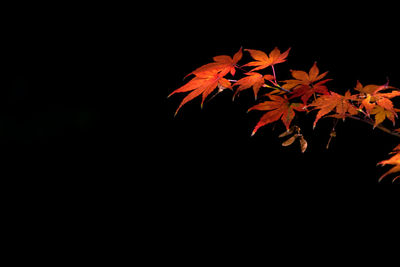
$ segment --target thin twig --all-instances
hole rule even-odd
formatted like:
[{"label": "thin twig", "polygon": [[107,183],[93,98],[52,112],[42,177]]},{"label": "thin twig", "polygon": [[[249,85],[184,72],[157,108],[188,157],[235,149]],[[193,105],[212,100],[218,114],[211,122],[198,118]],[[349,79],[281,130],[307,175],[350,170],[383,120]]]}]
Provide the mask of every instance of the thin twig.
[{"label": "thin twig", "polygon": [[[383,126],[379,125],[378,125],[374,128],[377,128],[389,134],[400,138],[400,133],[395,132]],[[374,126],[374,122],[369,120],[364,119],[354,116],[346,116],[349,118],[363,122],[371,125]]]},{"label": "thin twig", "polygon": [[283,88],[277,84],[276,84],[271,81],[269,81],[273,84],[275,85],[273,86],[269,86],[271,85],[264,84],[263,87],[266,87],[279,90],[289,93],[293,93],[292,92],[284,88]]}]

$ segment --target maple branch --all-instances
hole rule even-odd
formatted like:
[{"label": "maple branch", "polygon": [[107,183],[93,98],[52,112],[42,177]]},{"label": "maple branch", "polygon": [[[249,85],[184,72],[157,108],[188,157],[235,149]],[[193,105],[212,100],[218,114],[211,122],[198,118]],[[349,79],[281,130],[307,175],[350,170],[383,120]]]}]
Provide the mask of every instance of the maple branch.
[{"label": "maple branch", "polygon": [[[389,134],[400,138],[400,133],[395,132],[383,126],[379,125],[378,125],[375,127]],[[369,120],[364,119],[354,116],[346,116],[349,118],[363,122],[371,125],[374,126],[374,122]]]},{"label": "maple branch", "polygon": [[271,81],[270,82],[275,86],[269,86],[271,85],[264,84],[263,87],[266,87],[279,90],[289,93],[293,93],[292,92],[284,88],[283,88],[277,84]]},{"label": "maple branch", "polygon": [[286,89],[285,89],[278,85],[275,85],[275,88],[282,91],[289,93],[293,93],[292,92]]}]

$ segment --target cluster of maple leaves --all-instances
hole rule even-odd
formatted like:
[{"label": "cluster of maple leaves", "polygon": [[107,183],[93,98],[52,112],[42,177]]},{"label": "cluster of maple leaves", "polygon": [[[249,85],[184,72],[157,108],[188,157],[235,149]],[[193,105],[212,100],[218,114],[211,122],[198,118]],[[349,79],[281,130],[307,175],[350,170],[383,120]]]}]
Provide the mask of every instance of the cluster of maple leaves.
[{"label": "cluster of maple leaves", "polygon": [[[279,136],[282,137],[294,134],[281,145],[287,146],[300,139],[302,153],[306,150],[307,144],[298,127],[291,124],[297,112],[317,111],[313,125],[314,129],[319,120],[324,117],[331,117],[339,119],[353,118],[365,121],[378,128],[386,119],[394,124],[399,110],[395,108],[391,99],[400,95],[400,91],[388,84],[378,85],[371,84],[364,86],[358,81],[352,93],[349,89],[342,95],[329,89],[325,84],[332,79],[325,79],[328,72],[320,73],[316,61],[308,72],[300,70],[291,70],[292,79],[277,81],[274,65],[285,62],[291,48],[282,53],[278,48],[274,48],[269,54],[259,50],[245,49],[254,60],[242,65],[238,64],[244,55],[242,47],[232,57],[227,55],[215,56],[212,62],[202,66],[189,73],[186,77],[193,75],[194,77],[181,87],[172,92],[168,97],[177,93],[188,93],[184,98],[177,109],[174,115],[188,102],[201,95],[201,108],[204,102],[212,93],[217,94],[227,89],[232,90],[234,100],[243,90],[252,89],[256,100],[259,98],[261,88],[265,88],[269,91],[260,97],[269,99],[250,107],[247,111],[256,110],[265,111],[251,134],[254,135],[260,127],[276,122],[281,120],[287,131]],[[380,177],[380,180],[391,173],[400,172],[400,144],[394,150],[395,155],[389,159],[378,163],[382,165],[389,164],[395,166]],[[259,72],[268,68],[273,72],[265,75]],[[242,75],[241,79],[233,79],[237,73],[239,69]],[[400,175],[393,179],[394,182]],[[228,74],[232,78],[227,78]]]}]

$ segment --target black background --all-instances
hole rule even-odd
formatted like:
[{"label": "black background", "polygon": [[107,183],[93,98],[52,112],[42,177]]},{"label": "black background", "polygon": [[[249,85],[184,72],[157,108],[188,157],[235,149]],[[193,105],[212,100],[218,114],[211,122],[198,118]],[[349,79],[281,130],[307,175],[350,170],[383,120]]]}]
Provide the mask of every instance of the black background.
[{"label": "black background", "polygon": [[[276,46],[283,51],[292,48],[287,62],[276,67],[281,79],[289,78],[289,69],[309,69],[316,60],[321,71],[329,70],[330,88],[341,93],[355,86],[357,79],[364,83],[384,83],[388,75],[393,86],[400,86],[395,15],[393,7],[346,6],[341,4],[334,6],[293,3],[263,4],[222,2],[170,3],[153,3],[152,7],[99,4],[22,5],[15,8],[4,8],[1,57],[0,126],[0,148],[4,220],[18,230],[10,232],[15,242],[29,239],[34,243],[25,243],[30,251],[38,239],[50,245],[69,240],[72,248],[87,254],[92,242],[102,245],[107,238],[121,238],[125,242],[105,242],[109,245],[136,242],[136,232],[167,237],[161,245],[170,248],[169,242],[188,227],[197,232],[198,227],[191,223],[199,221],[199,211],[208,214],[213,208],[217,214],[230,208],[240,207],[247,211],[253,207],[256,214],[269,214],[274,207],[284,213],[288,210],[277,207],[286,200],[300,220],[304,219],[304,207],[312,207],[322,199],[329,199],[334,203],[343,197],[343,189],[351,188],[351,193],[363,191],[366,195],[349,208],[358,211],[364,200],[376,196],[375,192],[359,188],[364,185],[377,185],[377,179],[387,168],[375,167],[376,163],[386,158],[398,140],[358,122],[351,121],[337,125],[337,137],[327,151],[325,147],[331,126],[331,119],[321,120],[316,129],[312,130],[313,113],[299,121],[310,146],[303,155],[296,146],[283,149],[277,136],[284,129],[279,122],[275,128],[264,126],[255,136],[249,137],[260,116],[257,112],[245,114],[254,103],[251,91],[242,94],[238,100],[232,103],[230,91],[224,92],[205,104],[201,111],[199,98],[186,104],[175,119],[174,113],[183,96],[179,94],[167,99],[170,93],[184,84],[183,77],[194,69],[211,61],[214,55],[233,55],[240,47],[270,51]],[[149,230],[134,226],[144,220]],[[326,197],[325,189],[338,188]],[[307,198],[312,200],[304,205],[297,203]],[[280,224],[279,218],[271,217],[270,221]],[[155,240],[146,236],[147,243]],[[126,237],[134,232],[135,238]],[[381,184],[391,184],[389,179]],[[14,238],[17,232],[22,238]]]},{"label": "black background", "polygon": [[[325,7],[285,5],[275,4],[266,9],[242,6],[238,9],[217,7],[211,10],[203,9],[197,13],[183,12],[176,15],[175,20],[162,28],[165,33],[162,44],[165,67],[160,87],[165,107],[164,115],[165,125],[161,130],[163,143],[161,162],[165,163],[170,178],[165,181],[179,188],[183,185],[200,191],[215,188],[235,191],[256,188],[268,188],[272,186],[339,187],[343,188],[364,185],[376,185],[378,179],[389,167],[375,166],[378,162],[389,157],[388,153],[397,145],[398,139],[360,122],[354,121],[338,122],[337,136],[332,142],[329,150],[325,149],[334,120],[328,118],[320,121],[315,130],[311,130],[316,111],[300,118],[299,123],[309,144],[307,151],[302,155],[297,144],[288,148],[280,146],[281,140],[276,136],[284,131],[283,124],[264,126],[251,138],[251,132],[262,113],[254,112],[246,114],[246,110],[255,103],[250,89],[234,102],[230,101],[233,93],[225,91],[205,104],[201,111],[199,98],[186,104],[174,119],[174,113],[184,95],[177,94],[166,100],[167,95],[187,82],[183,77],[195,68],[212,61],[213,56],[226,54],[231,56],[241,47],[270,52],[276,45],[282,52],[291,47],[288,61],[276,67],[279,79],[290,79],[289,69],[308,70],[316,60],[321,71],[329,71],[328,77],[334,80],[328,83],[330,89],[342,94],[354,88],[357,80],[365,84],[383,84],[388,76],[393,86],[398,86],[400,70],[397,65],[399,57],[394,31],[396,23],[389,7],[374,8],[364,5],[360,8],[337,6]],[[390,177],[381,184],[390,183]],[[245,51],[244,62],[249,59]]]},{"label": "black background", "polygon": [[24,202],[53,204],[61,207],[63,203],[72,203],[84,193],[87,197],[102,185],[112,163],[106,159],[111,154],[112,134],[113,130],[109,119],[111,112],[102,112],[101,110],[110,110],[113,103],[110,96],[105,103],[105,92],[110,89],[105,67],[110,55],[105,53],[105,41],[107,28],[105,21],[90,15],[85,10],[58,6],[23,5],[16,7],[5,7],[6,13],[2,18],[3,28],[1,35],[2,46],[1,59],[0,126],[0,154],[4,188],[15,203]]},{"label": "black background", "polygon": [[[120,175],[122,162],[121,158],[130,156],[125,154],[127,141],[118,129],[121,113],[116,111],[115,95],[122,99],[118,93],[121,83],[118,78],[122,72],[117,73],[116,66],[122,66],[124,60],[115,61],[117,47],[121,47],[120,31],[110,31],[118,26],[111,23],[112,10],[101,10],[101,5],[65,4],[26,4],[18,3],[18,7],[3,7],[1,39],[0,106],[0,150],[2,221],[6,226],[5,235],[11,236],[8,247],[15,252],[23,249],[33,254],[39,243],[48,244],[53,247],[55,258],[64,250],[53,244],[77,247],[98,240],[99,223],[106,220],[99,218],[108,212],[116,212],[121,205],[114,207],[113,201],[133,196],[122,193],[122,189],[134,190],[128,167],[124,169],[124,176]],[[79,254],[78,250],[66,253]],[[27,257],[16,257],[21,261]],[[119,187],[123,180],[125,186]]]},{"label": "black background", "polygon": [[[205,104],[201,111],[199,98],[185,104],[175,119],[173,115],[184,95],[167,96],[186,82],[182,78],[194,69],[211,61],[213,56],[226,54],[232,56],[240,47],[270,51],[276,46],[282,50],[291,49],[288,61],[276,67],[280,79],[288,79],[290,69],[308,70],[316,60],[321,71],[329,70],[330,88],[342,94],[359,80],[364,84],[385,82],[387,76],[394,87],[399,85],[398,53],[395,32],[396,22],[390,6],[324,6],[276,3],[265,8],[258,4],[206,3],[189,6],[159,3],[155,9],[96,6],[68,6],[60,7],[28,6],[11,9],[8,15],[3,17],[5,27],[2,36],[4,46],[2,58],[1,125],[1,156],[5,172],[21,178],[8,180],[14,190],[37,188],[56,194],[74,188],[81,192],[101,192],[94,189],[106,186],[135,183],[145,174],[157,188],[169,187],[170,192],[182,191],[186,194],[208,190],[219,192],[228,188],[232,191],[264,189],[277,185],[315,187],[374,185],[388,167],[376,167],[376,163],[389,157],[389,153],[397,143],[397,139],[356,121],[341,122],[337,127],[337,138],[333,141],[329,150],[325,149],[332,123],[331,119],[320,120],[316,129],[312,131],[313,112],[298,121],[310,146],[302,155],[297,146],[282,148],[277,135],[284,130],[281,124],[265,126],[254,136],[250,135],[261,114],[257,112],[245,113],[254,102],[250,89],[236,101],[231,102],[231,93],[226,91]],[[387,178],[382,184],[391,183]]]}]

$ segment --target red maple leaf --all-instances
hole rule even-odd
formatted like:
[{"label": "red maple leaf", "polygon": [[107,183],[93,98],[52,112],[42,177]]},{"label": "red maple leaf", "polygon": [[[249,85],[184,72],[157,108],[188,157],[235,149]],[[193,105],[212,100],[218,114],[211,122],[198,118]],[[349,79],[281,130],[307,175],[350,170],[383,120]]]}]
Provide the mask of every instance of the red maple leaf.
[{"label": "red maple leaf", "polygon": [[192,74],[196,75],[196,76],[202,73],[203,72],[215,71],[220,72],[221,76],[225,76],[227,73],[231,73],[232,76],[234,76],[236,72],[236,69],[238,61],[242,58],[243,54],[242,52],[242,48],[240,48],[238,52],[235,53],[233,57],[231,57],[227,55],[222,55],[213,57],[214,62],[210,63],[209,63],[198,68],[187,75],[186,77]]},{"label": "red maple leaf", "polygon": [[246,49],[245,51],[248,51],[253,59],[255,59],[255,61],[250,62],[242,66],[258,66],[250,71],[253,71],[260,70],[279,63],[285,62],[291,48],[288,49],[288,50],[281,54],[280,50],[276,47],[270,52],[269,56],[265,53],[262,51],[250,49]]},{"label": "red maple leaf", "polygon": [[244,73],[248,76],[242,78],[233,84],[233,86],[239,86],[236,91],[234,95],[234,97],[242,91],[251,87],[252,87],[254,92],[255,98],[256,100],[260,88],[264,85],[264,81],[267,80],[273,80],[274,78],[273,76],[268,74],[263,76],[264,75],[254,72],[250,72],[248,73]]},{"label": "red maple leaf", "polygon": [[386,118],[390,119],[394,125],[395,121],[394,119],[397,115],[393,103],[390,99],[397,96],[400,96],[400,91],[393,90],[393,91],[386,93],[382,93],[381,91],[389,89],[398,89],[387,84],[381,85],[372,85],[374,84],[363,86],[358,80],[355,89],[360,92],[360,97],[364,97],[361,102],[360,109],[365,108],[367,115],[374,114],[375,116],[375,121],[374,128],[379,124],[383,122]]},{"label": "red maple leaf", "polygon": [[284,124],[287,130],[289,130],[291,121],[292,121],[295,115],[294,110],[300,111],[304,111],[304,104],[300,103],[290,103],[286,96],[282,97],[275,95],[267,95],[273,101],[266,101],[258,104],[250,108],[248,111],[255,110],[269,111],[263,115],[253,130],[252,135],[254,135],[259,128],[265,125],[276,121],[280,119]]},{"label": "red maple leaf", "polygon": [[[383,166],[387,164],[391,165],[395,165],[391,169],[382,175],[379,179],[379,181],[380,181],[388,175],[392,173],[399,172],[400,172],[400,145],[397,145],[394,149],[392,153],[395,153],[395,155],[388,159],[380,162],[378,164]],[[392,182],[393,182],[400,177],[400,175],[393,178]]]},{"label": "red maple leaf", "polygon": [[316,61],[309,71],[309,74],[304,71],[296,70],[291,70],[291,73],[294,79],[286,80],[282,82],[286,83],[281,87],[288,90],[292,90],[291,98],[300,97],[304,104],[306,104],[310,97],[317,93],[324,94],[328,94],[329,90],[327,88],[324,84],[332,79],[321,80],[326,76],[328,72],[325,72],[319,75],[319,70]]},{"label": "red maple leaf", "polygon": [[313,127],[315,128],[317,122],[321,118],[329,113],[334,112],[334,114],[329,116],[333,117],[345,119],[346,116],[350,115],[354,115],[358,113],[359,109],[350,102],[352,100],[356,100],[356,98],[353,94],[352,96],[348,90],[344,96],[331,91],[328,95],[322,95],[319,97],[312,103],[308,106],[314,106],[314,109],[319,109],[314,122]]},{"label": "red maple leaf", "polygon": [[227,88],[232,89],[231,84],[227,79],[223,78],[218,70],[213,70],[209,71],[204,71],[197,73],[195,77],[187,83],[181,87],[172,92],[168,97],[176,93],[190,92],[182,101],[179,106],[175,113],[175,116],[179,110],[183,105],[200,95],[202,95],[202,99],[201,106],[202,108],[204,101],[208,95],[218,87],[220,91],[221,91]]}]

